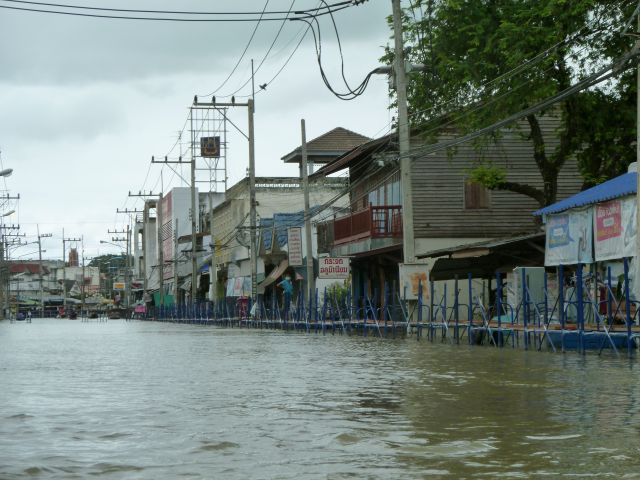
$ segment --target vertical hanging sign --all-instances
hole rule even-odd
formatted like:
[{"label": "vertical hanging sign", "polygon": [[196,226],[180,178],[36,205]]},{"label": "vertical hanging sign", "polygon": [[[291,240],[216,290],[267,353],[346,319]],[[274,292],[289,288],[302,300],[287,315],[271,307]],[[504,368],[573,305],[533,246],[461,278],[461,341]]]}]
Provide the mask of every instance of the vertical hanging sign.
[{"label": "vertical hanging sign", "polygon": [[302,241],[301,227],[290,227],[287,229],[288,249],[288,258],[290,266],[303,266]]},{"label": "vertical hanging sign", "polygon": [[597,204],[594,208],[595,252],[595,260],[600,261],[635,256],[637,230],[636,223],[636,212],[637,206],[635,196]]}]

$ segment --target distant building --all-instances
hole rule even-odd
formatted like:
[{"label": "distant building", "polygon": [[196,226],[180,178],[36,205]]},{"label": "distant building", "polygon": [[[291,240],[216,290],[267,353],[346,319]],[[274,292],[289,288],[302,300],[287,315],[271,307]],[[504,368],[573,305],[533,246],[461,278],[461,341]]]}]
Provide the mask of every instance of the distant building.
[{"label": "distant building", "polygon": [[76,248],[71,248],[69,252],[68,261],[68,266],[71,267],[78,267],[79,265],[79,259],[78,252]]}]

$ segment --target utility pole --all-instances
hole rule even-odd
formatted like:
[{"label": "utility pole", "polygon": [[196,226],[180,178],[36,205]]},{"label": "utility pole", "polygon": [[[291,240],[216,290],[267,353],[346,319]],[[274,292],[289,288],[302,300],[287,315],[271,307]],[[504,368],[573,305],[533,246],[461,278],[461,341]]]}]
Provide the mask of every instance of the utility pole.
[{"label": "utility pole", "polygon": [[121,210],[118,208],[115,213],[129,214],[129,223],[126,230],[127,242],[127,248],[128,276],[129,280],[127,285],[129,285],[127,307],[129,307],[131,303],[131,288],[130,284],[133,282],[134,276],[133,272],[134,270],[134,251],[133,232],[133,228],[130,227],[132,223],[135,227],[136,218],[130,215],[136,215],[144,212],[137,209],[126,209]]},{"label": "utility pole", "polygon": [[4,233],[13,230],[19,230],[19,225],[8,225],[0,224],[0,236],[4,250],[2,257],[3,267],[2,271],[5,276],[2,283],[2,288],[4,292],[3,307],[3,313],[6,320],[10,315],[10,281],[9,258],[9,248],[10,244],[15,245],[20,245],[21,243],[20,238],[15,239],[10,242],[8,237],[22,237],[26,234],[20,234]]},{"label": "utility pole", "polygon": [[248,99],[248,125],[249,147],[249,185],[250,217],[250,244],[251,280],[251,290],[252,302],[257,302],[257,251],[256,230],[257,226],[256,211],[255,165],[254,128],[254,103],[253,99]]},{"label": "utility pole", "polygon": [[159,302],[160,306],[164,306],[164,260],[162,228],[163,218],[163,209],[162,205],[163,201],[163,195],[161,191],[158,197],[157,214],[157,218],[158,226],[157,230],[158,244],[158,258],[159,280]]},{"label": "utility pole", "polygon": [[174,303],[177,304],[178,302],[178,296],[179,288],[178,284],[179,280],[178,263],[178,256],[179,246],[178,239],[179,241],[178,219],[176,219],[176,226],[174,232],[174,262],[173,260],[174,268],[174,279],[173,292]]},{"label": "utility pole", "polygon": [[37,227],[38,244],[39,258],[39,273],[40,271],[39,280],[40,308],[41,312],[40,317],[44,319],[44,299],[43,276],[42,251],[41,238],[52,237],[52,234],[40,234],[39,229],[39,224]]},{"label": "utility pole", "polygon": [[79,238],[65,238],[64,233],[64,228],[63,231],[63,240],[62,238],[63,246],[63,309],[66,313],[66,296],[67,292],[66,277],[66,266],[67,262],[66,257],[66,242],[78,242],[82,240]]},{"label": "utility pole", "polygon": [[[150,191],[147,193],[139,190],[138,194],[128,193],[128,197],[141,197],[145,199],[144,208],[142,212],[143,231],[142,248],[143,267],[142,270],[144,292],[147,293],[148,287],[147,269],[148,261],[147,248],[149,217],[149,209],[153,208],[156,201],[148,198],[156,196]],[[133,213],[139,213],[139,210],[134,210]],[[152,155],[152,163],[154,163],[154,158]]]},{"label": "utility pole", "polygon": [[311,221],[309,195],[308,165],[305,121],[303,118],[301,121],[301,158],[302,181],[304,197],[304,222],[305,228],[306,250],[307,263],[306,267],[307,275],[307,298],[310,302],[315,292],[315,280],[313,268],[313,257],[312,242]]},{"label": "utility pole", "polygon": [[406,71],[402,30],[402,12],[399,0],[392,0],[394,33],[394,65],[395,83],[398,107],[398,125],[400,168],[400,180],[402,192],[403,243],[404,263],[411,263],[415,261],[415,243],[414,238],[411,169],[411,160],[408,155],[410,148],[410,138],[406,86]]},{"label": "utility pole", "polygon": [[124,274],[125,290],[125,305],[128,309],[130,306],[130,295],[131,291],[130,284],[131,279],[130,270],[130,241],[131,233],[130,226],[131,225],[127,224],[126,229],[120,230],[108,230],[108,233],[113,234],[125,234],[125,237],[112,237],[112,242],[126,242],[125,253],[125,270]]},{"label": "utility pole", "polygon": [[[232,96],[232,102],[226,103],[216,102],[214,97],[212,102],[199,102],[197,97],[195,97],[192,109],[201,108],[214,108],[218,109],[228,107],[247,107],[248,111],[248,135],[243,134],[248,141],[249,147],[249,204],[250,212],[249,216],[250,220],[250,255],[252,294],[252,299],[255,303],[257,299],[257,247],[256,236],[257,225],[255,179],[255,158],[254,135],[254,115],[255,111],[253,98],[249,98],[246,103],[237,103]],[[194,279],[195,277],[195,266],[194,268]],[[193,202],[194,208],[196,204]]]},{"label": "utility pole", "polygon": [[198,212],[196,212],[196,169],[195,160],[196,156],[195,151],[195,143],[193,123],[193,107],[191,107],[190,114],[190,129],[192,137],[191,140],[191,163],[190,167],[191,203],[191,249],[191,261],[192,265],[191,280],[191,302],[195,302],[197,294],[197,259],[196,255],[197,229]]}]

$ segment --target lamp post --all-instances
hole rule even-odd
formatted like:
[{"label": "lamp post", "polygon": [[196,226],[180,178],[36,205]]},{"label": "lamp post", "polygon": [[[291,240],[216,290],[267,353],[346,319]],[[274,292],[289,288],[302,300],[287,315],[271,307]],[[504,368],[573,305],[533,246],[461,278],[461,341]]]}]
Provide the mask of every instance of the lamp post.
[{"label": "lamp post", "polygon": [[[8,260],[8,250],[5,243],[4,230],[0,239],[0,257],[1,267],[0,272],[2,280],[1,284],[3,301],[3,314],[2,318],[7,318],[9,307],[9,299],[10,291],[9,287],[10,283],[10,276]],[[0,215],[1,219],[15,213],[15,210],[11,210]]]},{"label": "lamp post", "polygon": [[[7,253],[5,250],[5,242],[4,231],[2,231],[2,235],[0,239],[0,261],[2,266],[1,270],[2,278],[2,291],[4,292],[3,313],[2,317],[5,318],[7,317],[9,297],[9,281],[10,275],[8,270]],[[11,175],[13,171],[12,167],[0,171],[0,177],[7,177]],[[15,210],[11,210],[0,215],[3,218],[15,213]]]}]

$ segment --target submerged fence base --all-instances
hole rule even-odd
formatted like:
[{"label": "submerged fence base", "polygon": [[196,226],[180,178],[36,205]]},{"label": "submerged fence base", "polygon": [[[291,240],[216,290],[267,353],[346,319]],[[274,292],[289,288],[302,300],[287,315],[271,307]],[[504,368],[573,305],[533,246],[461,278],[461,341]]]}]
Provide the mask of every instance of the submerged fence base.
[{"label": "submerged fence base", "polygon": [[[624,350],[630,355],[640,347],[640,327],[638,323],[638,302],[630,298],[628,262],[625,258],[623,284],[613,285],[610,268],[605,278],[599,278],[597,274],[583,274],[582,265],[577,265],[572,276],[566,275],[562,266],[558,268],[556,294],[551,294],[546,270],[544,274],[543,298],[533,299],[525,267],[520,270],[517,285],[517,304],[511,304],[505,290],[501,273],[496,273],[495,297],[488,305],[474,289],[472,275],[468,274],[465,290],[465,303],[461,303],[459,283],[456,278],[453,290],[448,296],[446,283],[439,301],[433,281],[427,286],[419,282],[417,300],[407,301],[406,294],[391,293],[386,285],[382,296],[374,288],[372,296],[353,300],[349,294],[342,298],[332,297],[325,292],[320,303],[318,292],[306,302],[302,295],[293,303],[280,306],[273,297],[268,306],[261,302],[252,306],[249,299],[226,299],[215,304],[205,303],[154,308],[146,318],[160,321],[237,328],[237,327],[382,337],[386,338],[407,337],[454,344],[485,345],[493,347],[557,352],[576,351],[581,353],[610,351],[618,355]],[[423,302],[426,293],[429,302]]]}]

